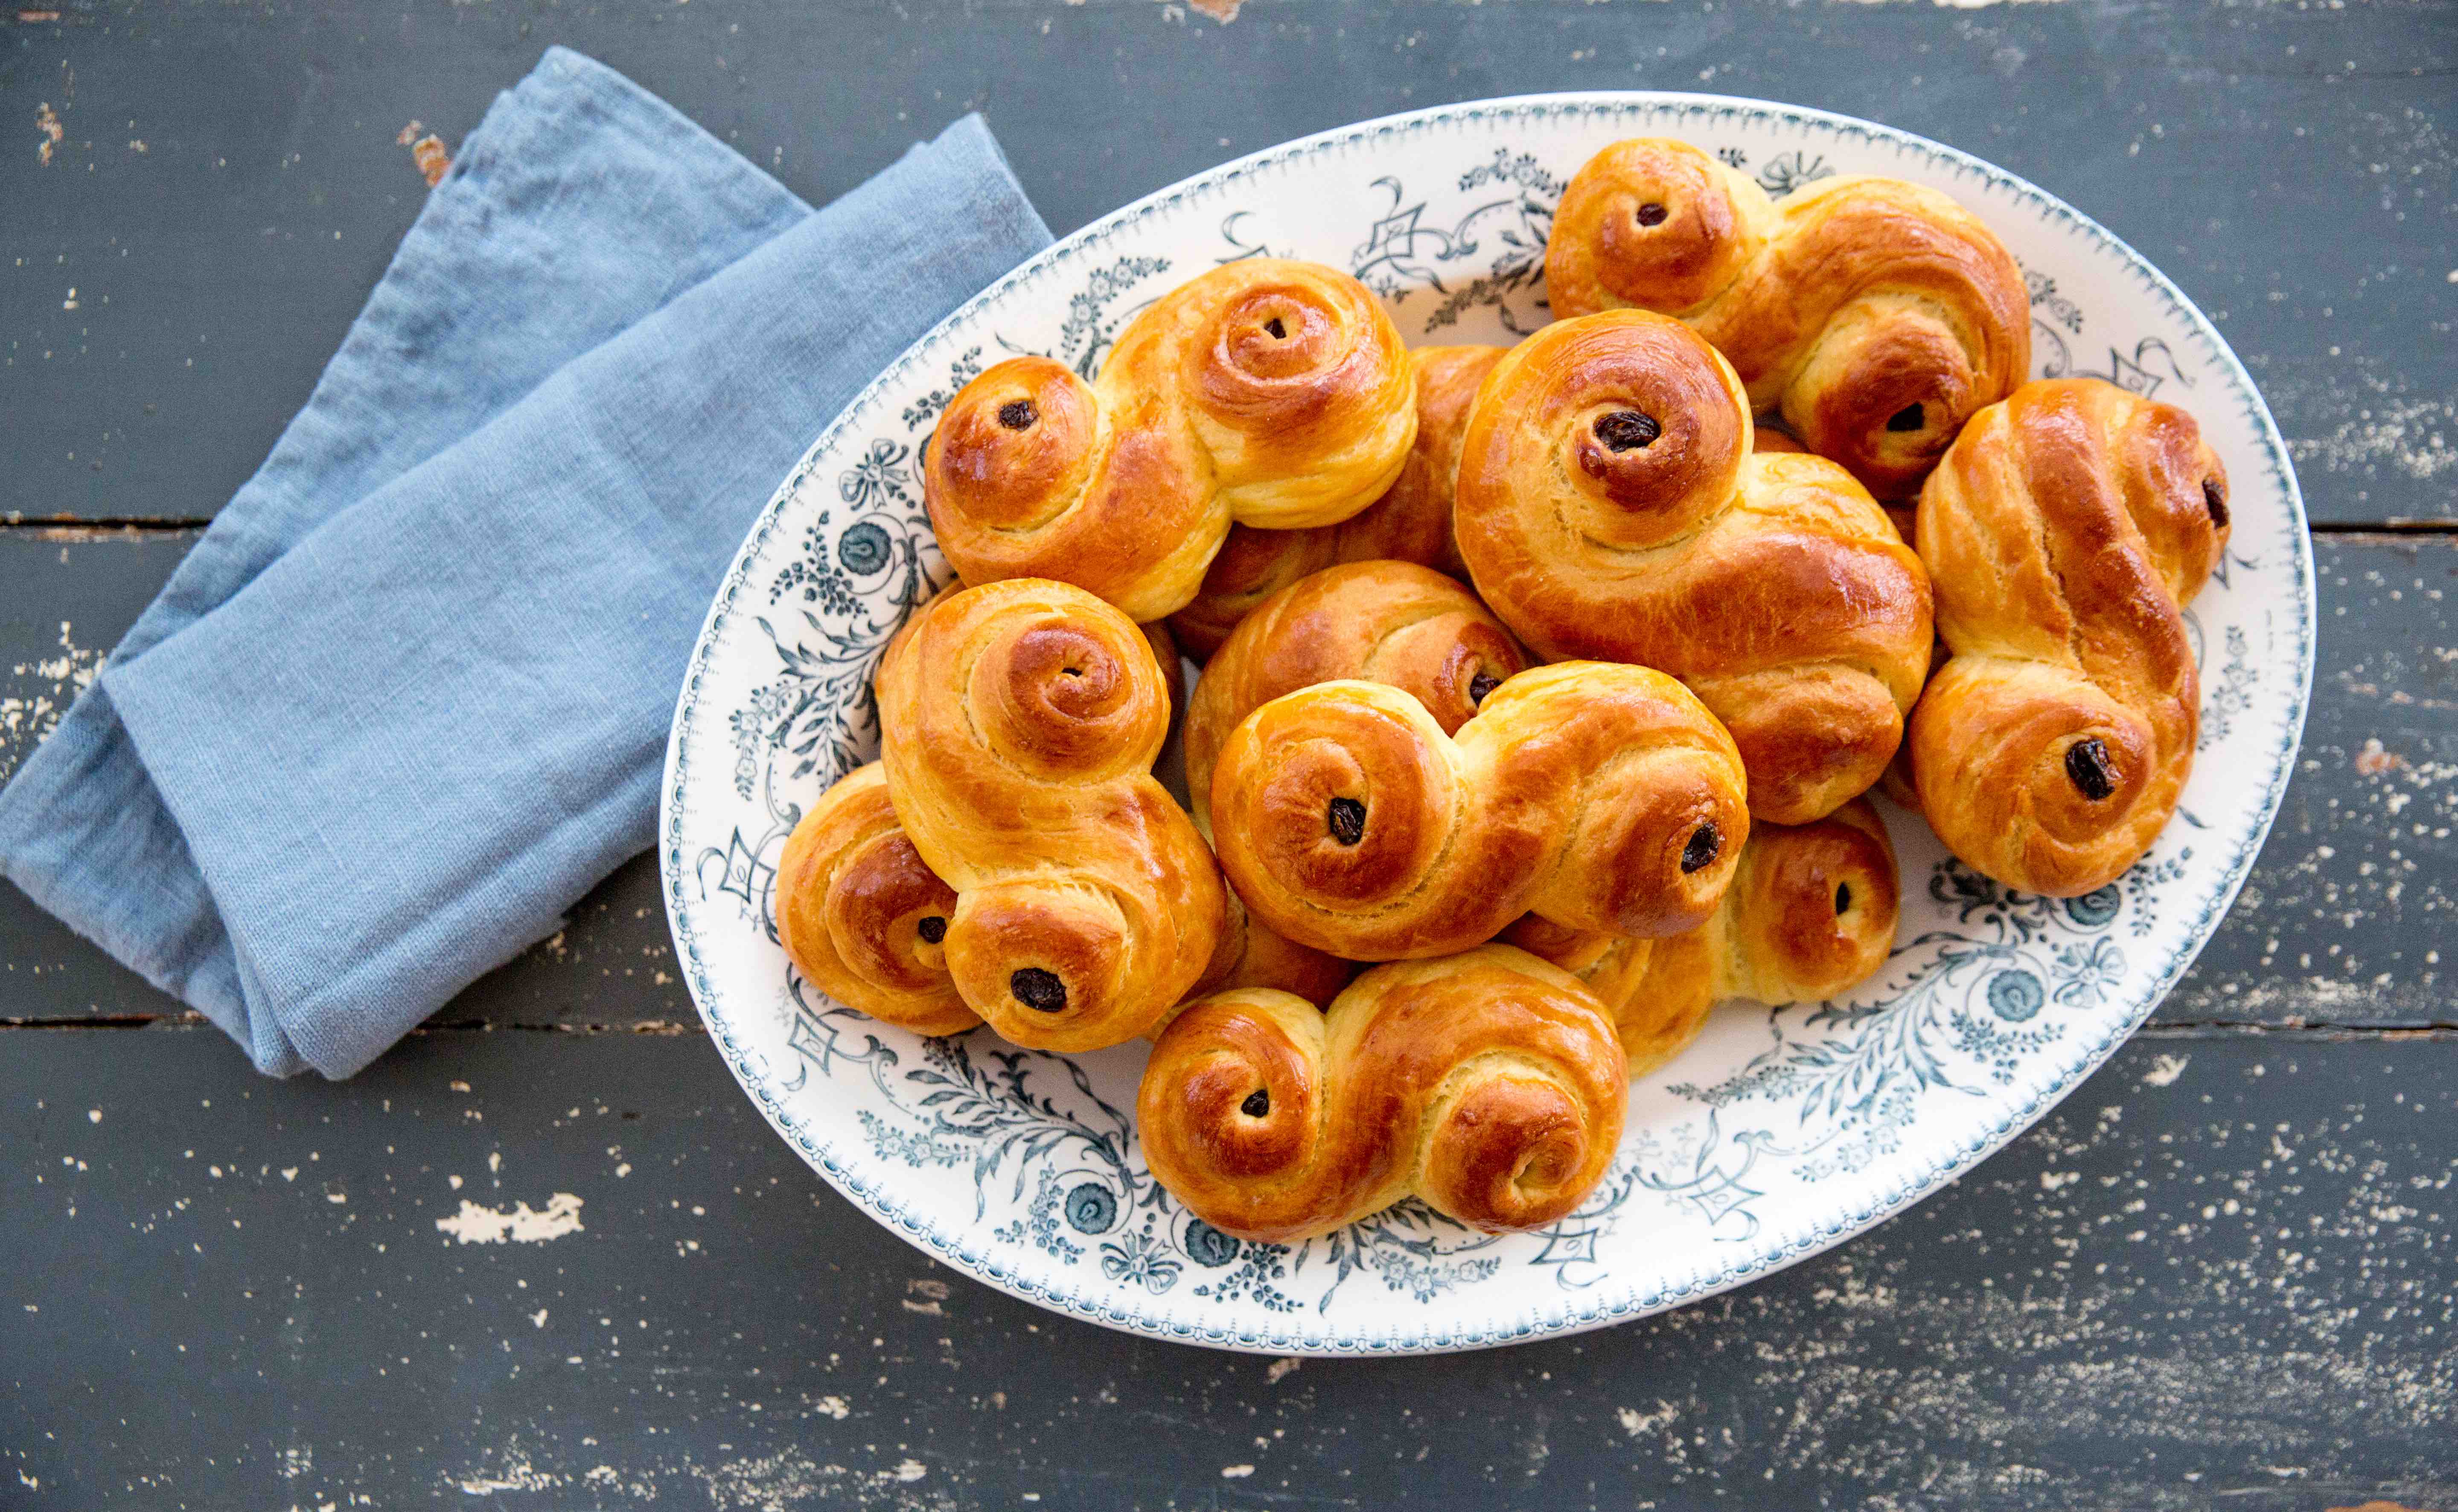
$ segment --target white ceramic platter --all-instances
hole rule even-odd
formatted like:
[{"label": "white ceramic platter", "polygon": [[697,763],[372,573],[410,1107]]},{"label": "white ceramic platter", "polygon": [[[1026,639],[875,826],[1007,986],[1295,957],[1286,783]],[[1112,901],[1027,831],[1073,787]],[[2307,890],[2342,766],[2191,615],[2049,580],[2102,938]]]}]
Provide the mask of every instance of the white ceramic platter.
[{"label": "white ceramic platter", "polygon": [[[2314,660],[2315,597],[2302,509],[2281,442],[2244,371],[2206,318],[2134,251],[2052,197],[1977,159],[1887,128],[1805,110],[1700,95],[1604,93],[1519,98],[1427,110],[1313,136],[1200,175],[1078,231],[973,300],[903,356],[823,432],[756,522],[711,608],[677,712],[661,801],[661,875],[684,974],[718,1048],[775,1129],[847,1197],[945,1263],[1058,1312],[1154,1336],[1279,1354],[1399,1353],[1470,1348],[1584,1329],[1697,1300],[1822,1251],[1934,1191],[2043,1115],[2141,1022],[2208,938],[2252,865],[2292,767]],[[989,1032],[927,1041],[834,1005],[790,972],[770,922],[774,863],[802,807],[877,747],[868,679],[887,635],[946,575],[922,510],[915,457],[949,395],[988,362],[1040,352],[1091,374],[1122,323],[1146,301],[1217,262],[1268,251],[1347,268],[1380,293],[1411,342],[1509,341],[1547,320],[1540,270],[1552,206],[1570,175],[1603,145],[1636,135],[1677,135],[1711,149],[1780,196],[1831,172],[1887,174],[1945,190],[1989,221],[2027,270],[2040,374],[2093,373],[2193,411],[2228,467],[2235,528],[2228,556],[2189,613],[2203,669],[2202,744],[2181,811],[2149,857],[2115,885],[2070,901],[2012,894],[1948,860],[1920,820],[1887,809],[1906,879],[1900,944],[1883,974],[1844,1001],[1781,1011],[1729,1005],[1685,1056],[1635,1087],[1624,1143],[1610,1175],[1582,1210],[1547,1232],[1497,1238],[1468,1232],[1414,1203],[1295,1248],[1239,1242],[1190,1217],[1145,1170],[1132,1124],[1141,1044],[1077,1057],[1014,1050]]]}]

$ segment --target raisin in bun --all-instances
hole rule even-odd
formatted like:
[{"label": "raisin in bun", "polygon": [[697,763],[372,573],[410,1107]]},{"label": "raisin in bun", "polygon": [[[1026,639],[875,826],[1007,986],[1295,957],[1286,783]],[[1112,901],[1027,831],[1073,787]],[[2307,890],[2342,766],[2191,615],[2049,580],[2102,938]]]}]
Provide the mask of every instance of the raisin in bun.
[{"label": "raisin in bun", "polygon": [[775,915],[780,940],[793,964],[813,985],[835,1001],[887,1023],[924,1034],[950,1034],[971,1028],[982,1022],[956,992],[942,948],[956,895],[921,859],[895,816],[881,765],[861,766],[826,791],[797,822],[779,860],[775,886]]},{"label": "raisin in bun", "polygon": [[1243,621],[1205,668],[1190,702],[1186,727],[1187,773],[1198,820],[1208,822],[1210,782],[1221,744],[1249,713],[1281,694],[1329,680],[1359,679],[1395,686],[1419,699],[1448,735],[1458,732],[1492,689],[1534,661],[1467,587],[1430,569],[1395,561],[1369,561],[1336,567],[1313,574],[1276,594]]}]

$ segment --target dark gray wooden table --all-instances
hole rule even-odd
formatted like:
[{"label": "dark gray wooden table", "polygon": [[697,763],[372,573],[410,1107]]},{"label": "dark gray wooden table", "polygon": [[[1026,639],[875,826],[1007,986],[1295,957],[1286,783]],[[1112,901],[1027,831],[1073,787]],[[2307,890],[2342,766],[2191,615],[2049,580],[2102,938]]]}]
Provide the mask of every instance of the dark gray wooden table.
[{"label": "dark gray wooden table", "polygon": [[[150,4],[20,0],[0,21],[0,775],[14,768],[300,404],[426,192],[400,134],[413,119],[451,143],[554,41],[628,71],[814,200],[841,192],[965,109],[984,108],[1055,230],[1233,155],[1360,117],[1456,98],[1564,88],[1658,86],[1779,98],[1876,117],[1979,153],[2065,196],[2159,262],[2219,322],[2262,386],[2295,452],[2317,532],[2323,639],[2303,757],[2279,825],[2232,918],[2148,1029],[2053,1115],[1955,1188],[1869,1235],[1742,1292],[1659,1318],[1542,1345],[1419,1362],[1274,1362],[1141,1341],[1047,1315],[941,1270],[840,1200],[764,1129],[696,1026],[645,860],[600,886],[561,935],[482,982],[374,1069],[344,1085],[260,1080],[219,1035],[0,887],[0,1506],[855,1506],[2015,1507],[2322,1509],[2370,1502],[2458,1512],[2458,1016],[2447,1005],[2458,803],[2458,0],[1865,4],[1818,0],[1254,0],[1228,25],[1156,0],[429,0]],[[464,1199],[541,1207],[557,1191],[583,1196],[583,1229],[544,1242],[456,1245],[434,1227]]]}]

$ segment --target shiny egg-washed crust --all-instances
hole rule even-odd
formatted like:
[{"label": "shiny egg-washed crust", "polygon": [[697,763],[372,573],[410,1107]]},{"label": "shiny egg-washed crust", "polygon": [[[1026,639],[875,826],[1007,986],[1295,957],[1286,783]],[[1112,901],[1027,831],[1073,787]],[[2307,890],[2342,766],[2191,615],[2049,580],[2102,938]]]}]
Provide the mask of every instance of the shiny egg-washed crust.
[{"label": "shiny egg-washed crust", "polygon": [[1207,271],[1145,308],[1119,335],[1093,383],[1047,358],[1018,358],[993,364],[956,393],[928,445],[924,467],[925,500],[939,548],[969,585],[1031,575],[1072,582],[1145,622],[1172,614],[1193,599],[1233,520],[1280,528],[1329,526],[1379,498],[1404,466],[1417,426],[1413,376],[1402,339],[1373,295],[1352,278],[1319,264],[1254,258]]},{"label": "shiny egg-washed crust", "polygon": [[1413,694],[1380,683],[1343,679],[1302,689],[1261,705],[1236,727],[1220,750],[1212,780],[1211,814],[1217,854],[1238,895],[1264,924],[1294,941],[1352,961],[1416,959],[1454,953],[1492,938],[1523,912],[1604,932],[1649,937],[1676,933],[1704,922],[1726,887],[1749,826],[1742,762],[1723,726],[1675,679],[1641,666],[1569,663],[1525,671],[1494,690],[1454,738]]},{"label": "shiny egg-washed crust", "polygon": [[1203,976],[1217,950],[1227,906],[1218,869],[1189,816],[1150,773],[1166,733],[1170,705],[1162,673],[1142,632],[1122,613],[1080,589],[1045,580],[1013,578],[942,596],[918,612],[890,643],[876,679],[885,771],[893,806],[921,860],[958,895],[944,942],[946,963],[963,1001],[1011,1042],[1059,1051],[1099,1048],[1146,1033]]},{"label": "shiny egg-washed crust", "polygon": [[1292,942],[1253,919],[1233,891],[1229,893],[1226,923],[1212,963],[1190,995],[1200,996],[1244,988],[1269,988],[1297,996],[1317,1006],[1326,1005],[1358,974],[1359,964]]},{"label": "shiny egg-washed crust", "polygon": [[1885,963],[1895,938],[1900,910],[1900,881],[1892,845],[1878,813],[1865,799],[1855,799],[1826,818],[1802,826],[1756,825],[1745,845],[1732,884],[1707,923],[1683,934],[1651,942],[1569,929],[1530,915],[1502,937],[1573,972],[1595,993],[1614,1021],[1634,1078],[1670,1062],[1698,1035],[1717,1002],[1741,997],[1771,1005],[1829,999],[1870,978]]},{"label": "shiny egg-washed crust", "polygon": [[[823,794],[796,824],[780,858],[775,882],[775,911],[780,939],[791,962],[812,984],[837,1002],[890,1024],[930,1036],[961,1032],[982,1022],[956,991],[944,957],[944,932],[957,897],[921,859],[896,817],[881,764],[871,763],[854,771]],[[926,929],[943,934],[939,942],[925,937]]]},{"label": "shiny egg-washed crust", "polygon": [[1197,598],[1171,620],[1188,652],[1199,660],[1212,656],[1239,621],[1271,595],[1306,575],[1337,564],[1380,560],[1410,561],[1464,581],[1468,575],[1451,538],[1451,502],[1459,445],[1478,386],[1505,349],[1491,346],[1424,346],[1409,353],[1416,379],[1418,427],[1406,463],[1385,495],[1358,514],[1334,526],[1300,530],[1280,530],[1237,524],[1208,569]]},{"label": "shiny egg-washed crust", "polygon": [[1951,652],[1911,715],[1912,774],[1924,814],[1948,849],[1972,868],[2013,888],[2052,896],[2077,896],[2111,882],[2143,856],[2172,815],[2189,774],[2198,730],[2198,679],[2182,612],[2219,559],[2228,538],[2226,474],[2189,414],[2093,379],[2035,382],[1973,419],[1923,492],[1917,543],[1938,587],[1938,631]]},{"label": "shiny egg-washed crust", "polygon": [[1477,588],[1491,611],[1541,657],[1633,661],[1678,675],[1730,729],[1748,767],[1753,816],[1779,823],[1806,823],[1874,785],[1901,740],[1904,715],[1920,693],[1932,637],[1928,576],[1867,493],[1835,464],[1808,454],[1753,450],[1755,432],[1738,379],[1720,356],[1685,324],[1646,311],[1623,310],[1555,322],[1510,350],[1486,380],[1465,438],[1457,484],[1455,533]]},{"label": "shiny egg-washed crust", "polygon": [[2028,375],[2031,359],[2031,300],[2018,263],[1990,229],[1946,195],[1897,179],[1862,176],[1829,177],[1800,190],[1778,207],[1756,182],[1688,143],[1658,138],[1621,141],[1592,157],[1567,187],[1553,219],[1546,259],[1548,296],[1557,318],[1633,306],[1684,319],[1734,363],[1757,410],[1778,412],[1811,451],[1839,462],[1882,500],[1908,499],[1972,413],[2006,397]]},{"label": "shiny egg-washed crust", "polygon": [[1187,716],[1185,748],[1188,780],[1199,821],[1208,825],[1210,782],[1220,746],[1247,714],[1283,694],[1335,679],[1359,679],[1396,686],[1423,702],[1446,734],[1453,734],[1477,712],[1483,692],[1534,664],[1534,659],[1466,587],[1431,569],[1395,561],[1367,561],[1326,569],[1281,590],[1242,621],[1198,679]]},{"label": "shiny egg-washed crust", "polygon": [[1628,1091],[1624,1056],[1602,1005],[1573,977],[1520,950],[1489,944],[1453,957],[1379,966],[1353,982],[1323,1013],[1288,993],[1244,990],[1209,997],[1183,1007],[1157,1038],[1138,1090],[1136,1127],[1152,1173],[1198,1217],[1230,1235],[1287,1243],[1333,1231],[1413,1194],[1462,1224],[1489,1232],[1539,1228],[1574,1211],[1607,1171],[1618,1145]]}]

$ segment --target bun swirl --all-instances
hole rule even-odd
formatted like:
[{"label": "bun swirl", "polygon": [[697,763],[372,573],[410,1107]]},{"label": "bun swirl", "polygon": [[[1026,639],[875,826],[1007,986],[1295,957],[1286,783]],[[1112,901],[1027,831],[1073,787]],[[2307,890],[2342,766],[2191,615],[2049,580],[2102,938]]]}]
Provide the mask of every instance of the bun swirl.
[{"label": "bun swirl", "polygon": [[1923,493],[1916,532],[1938,589],[1938,630],[1950,652],[1910,718],[1911,769],[1922,811],[1946,845],[1974,869],[2024,892],[2074,897],[2112,882],[2144,855],[2173,814],[2190,771],[2198,730],[2198,676],[2181,611],[2218,563],[2229,534],[2226,473],[2189,415],[2093,379],[2031,383],[1972,420]]},{"label": "bun swirl", "polygon": [[1634,661],[1677,674],[1729,728],[1749,769],[1752,813],[1772,822],[1806,823],[1875,784],[1901,740],[1903,715],[1920,693],[1932,637],[1927,575],[1866,492],[1836,465],[1807,454],[1753,451],[1754,431],[1738,378],[1712,347],[1680,322],[1635,309],[1555,322],[1511,350],[1485,381],[1463,445],[1454,517],[1458,543],[1487,605],[1541,657]]},{"label": "bun swirl", "polygon": [[958,994],[948,974],[942,944],[957,897],[922,860],[895,816],[881,765],[872,762],[854,771],[826,791],[801,818],[787,839],[776,876],[775,915],[781,942],[794,966],[827,997],[873,1017],[926,1035],[953,1034],[982,1022]]},{"label": "bun swirl", "polygon": [[1330,525],[1355,513],[1386,490],[1406,458],[1417,422],[1411,370],[1399,334],[1371,294],[1352,278],[1317,264],[1256,258],[1216,268],[1163,297],[1128,322],[1093,384],[1047,358],[1017,358],[988,368],[954,396],[926,451],[924,497],[940,548],[968,584],[1035,575],[1076,584],[1144,622],[1166,617],[1192,600],[1232,521],[1282,528]]},{"label": "bun swirl", "polygon": [[2018,264],[1988,226],[1945,195],[1893,178],[1835,176],[1802,189],[1778,207],[1756,182],[1688,143],[1657,138],[1620,141],[1591,159],[1568,185],[1555,216],[1545,259],[1549,298],[1557,318],[1635,307],[1685,320],[1733,362],[1756,409],[1778,412],[1812,451],[1839,462],[1882,500],[1908,499],[1971,414],[2010,394],[2030,371],[2030,300]]},{"label": "bun swirl", "polygon": [[1202,976],[1218,948],[1226,904],[1218,870],[1188,816],[1150,774],[1169,721],[1168,687],[1149,643],[1132,620],[1082,590],[1046,580],[1013,579],[948,593],[921,610],[890,645],[877,679],[886,787],[916,853],[958,896],[945,937],[945,960],[962,1000],[1009,1040],[1031,1047],[1076,1051],[1114,1045],[1147,1032]]},{"label": "bun swirl", "polygon": [[1355,961],[1448,955],[1490,939],[1523,911],[1607,933],[1656,936],[1693,928],[1711,913],[1730,878],[1749,823],[1741,761],[1723,727],[1673,678],[1640,666],[1569,662],[1522,673],[1491,693],[1453,739],[1417,698],[1396,688],[1356,680],[1331,681],[1281,695],[1249,714],[1223,743],[1211,784],[1212,823],[1219,860],[1243,902],[1270,928],[1299,942]]},{"label": "bun swirl", "polygon": [[1468,589],[1430,569],[1399,562],[1370,561],[1327,569],[1276,594],[1243,621],[1205,668],[1189,705],[1186,731],[1187,774],[1198,821],[1208,823],[1210,783],[1221,744],[1248,713],[1285,694],[1334,679],[1358,679],[1395,686],[1423,703],[1447,735],[1458,732],[1495,686],[1533,664],[1533,658]]},{"label": "bun swirl", "polygon": [[1156,1179],[1200,1218],[1228,1233],[1267,1242],[1289,1242],[1332,1231],[1414,1194],[1459,1222],[1491,1232],[1542,1227],[1573,1212],[1606,1172],[1619,1141],[1628,1083],[1622,1051],[1600,1004],[1573,978],[1520,950],[1490,944],[1452,957],[1385,965],[1364,973],[1321,1013],[1298,998],[1262,989],[1223,993],[1185,1006],[1157,1039],[1139,1088],[1136,1128],[1146,1159]]}]

